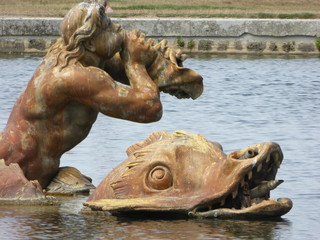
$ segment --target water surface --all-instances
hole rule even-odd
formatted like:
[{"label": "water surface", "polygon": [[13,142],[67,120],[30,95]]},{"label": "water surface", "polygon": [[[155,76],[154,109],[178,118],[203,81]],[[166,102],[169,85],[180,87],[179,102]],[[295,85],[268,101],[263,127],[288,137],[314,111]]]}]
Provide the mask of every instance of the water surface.
[{"label": "water surface", "polygon": [[[278,172],[277,179],[285,179],[284,183],[271,193],[273,198],[286,197],[293,199],[294,208],[279,221],[192,220],[144,220],[80,214],[82,204],[87,197],[69,198],[59,207],[16,207],[0,206],[0,239],[178,239],[317,239],[320,233],[320,223],[319,219],[320,209],[320,146],[319,142],[320,132],[320,58],[315,58],[236,56],[238,57],[222,57],[204,56],[189,58],[184,64],[202,73],[204,79],[205,89],[203,95],[197,100],[179,100],[169,95],[161,95],[165,114],[159,122],[150,124],[139,124],[100,115],[87,139],[62,157],[61,166],[75,166],[85,174],[93,178],[93,182],[96,186],[104,177],[114,167],[126,158],[125,150],[132,144],[141,141],[154,131],[168,131],[183,130],[204,135],[209,140],[221,142],[226,153],[261,142],[272,141],[279,143],[284,153],[284,160]],[[0,85],[2,89],[0,96],[0,131],[4,128],[14,102],[32,75],[41,58],[37,57],[24,57],[0,56]]]}]

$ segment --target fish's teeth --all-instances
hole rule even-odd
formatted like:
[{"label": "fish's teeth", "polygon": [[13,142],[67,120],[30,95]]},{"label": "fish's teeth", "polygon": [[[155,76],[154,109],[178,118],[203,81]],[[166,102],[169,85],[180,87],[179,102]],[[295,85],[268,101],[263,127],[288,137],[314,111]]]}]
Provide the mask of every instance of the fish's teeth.
[{"label": "fish's teeth", "polygon": [[248,179],[251,180],[252,176],[252,172],[251,170],[248,174]]},{"label": "fish's teeth", "polygon": [[282,180],[273,180],[265,182],[262,183],[258,186],[252,189],[251,189],[250,193],[250,197],[253,198],[258,198],[263,197],[278,186],[284,181]]},{"label": "fish's teeth", "polygon": [[232,194],[233,199],[235,199],[238,193],[238,188],[236,188],[236,189]]},{"label": "fish's teeth", "polygon": [[221,203],[220,201],[220,206],[223,206],[225,203],[226,199],[222,199]]},{"label": "fish's teeth", "polygon": [[267,185],[271,191],[272,190],[274,189],[282,183],[285,181],[282,180],[272,180],[268,182],[267,181]]},{"label": "fish's teeth", "polygon": [[242,188],[245,184],[245,180],[243,178],[241,181],[241,186]]},{"label": "fish's teeth", "polygon": [[266,161],[266,163],[269,163],[270,161],[270,154],[268,154]]},{"label": "fish's teeth", "polygon": [[278,169],[279,167],[280,169],[281,161],[277,159],[275,162],[275,163]]},{"label": "fish's teeth", "polygon": [[262,164],[259,164],[257,168],[257,172],[260,172],[262,169]]}]

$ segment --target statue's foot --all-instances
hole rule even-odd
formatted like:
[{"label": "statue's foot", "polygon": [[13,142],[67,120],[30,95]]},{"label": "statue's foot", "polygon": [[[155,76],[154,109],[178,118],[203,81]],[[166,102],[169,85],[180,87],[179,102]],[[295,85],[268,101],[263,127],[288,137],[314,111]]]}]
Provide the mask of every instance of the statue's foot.
[{"label": "statue's foot", "polygon": [[6,165],[4,159],[0,159],[0,204],[39,204],[50,205],[58,203],[54,198],[45,196],[39,183],[37,180],[28,180],[24,175],[23,171],[18,164],[14,163],[9,164],[9,166]]},{"label": "statue's foot", "polygon": [[91,178],[88,177],[82,174],[81,173],[78,169],[71,167],[61,167],[58,173],[47,187],[45,190],[46,190],[46,194],[59,195],[87,194],[91,191],[90,190],[95,188],[92,182]]}]

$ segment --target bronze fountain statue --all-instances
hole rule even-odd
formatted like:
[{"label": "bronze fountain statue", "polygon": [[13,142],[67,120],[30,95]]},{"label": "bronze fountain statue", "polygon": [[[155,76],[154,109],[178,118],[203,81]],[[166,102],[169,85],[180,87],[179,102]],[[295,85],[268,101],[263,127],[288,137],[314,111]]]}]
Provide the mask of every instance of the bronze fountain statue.
[{"label": "bronze fountain statue", "polygon": [[[86,138],[99,113],[113,117],[143,123],[158,121],[162,115],[162,108],[159,91],[167,92],[179,98],[196,98],[201,95],[203,88],[201,76],[193,70],[182,67],[183,55],[166,46],[166,41],[155,44],[143,34],[138,31],[131,32],[121,29],[120,25],[112,23],[110,19],[106,14],[104,5],[95,3],[80,3],[69,11],[62,22],[61,29],[62,35],[50,49],[37,68],[27,86],[17,99],[5,128],[0,135],[0,170],[0,197],[4,199],[27,199],[32,198],[32,193],[36,192],[37,197],[45,189],[56,192],[58,188],[63,192],[62,187],[49,186],[55,176],[68,176],[67,171],[72,175],[82,176],[76,170],[64,167],[59,175],[60,157]],[[83,177],[81,181],[87,182],[89,178]],[[79,190],[73,191],[84,191],[82,186],[78,186]]]},{"label": "bronze fountain statue", "polygon": [[[182,66],[185,57],[181,52],[168,47],[166,41],[155,43],[137,30],[129,31],[122,29],[120,25],[113,23],[106,14],[107,0],[79,3],[68,12],[61,25],[61,36],[51,48],[35,71],[27,86],[17,99],[5,128],[0,135],[0,202],[12,204],[53,204],[54,200],[48,196],[55,194],[87,193],[94,188],[89,177],[82,175],[77,169],[70,167],[60,167],[60,157],[86,138],[99,113],[112,117],[143,123],[147,123],[161,120],[162,108],[159,91],[171,94],[178,98],[197,98],[202,94],[203,88],[202,77],[196,72]],[[202,136],[184,132],[169,133],[159,132],[153,134],[143,142],[132,146],[127,150],[128,158],[106,177],[85,203],[88,209],[106,211],[116,214],[121,213],[150,211],[154,212],[177,213],[194,217],[277,217],[289,212],[293,203],[288,199],[270,200],[270,191],[282,182],[275,180],[277,170],[282,160],[282,153],[280,147],[274,143],[259,144],[244,150],[225,155],[220,144],[208,141]]]}]

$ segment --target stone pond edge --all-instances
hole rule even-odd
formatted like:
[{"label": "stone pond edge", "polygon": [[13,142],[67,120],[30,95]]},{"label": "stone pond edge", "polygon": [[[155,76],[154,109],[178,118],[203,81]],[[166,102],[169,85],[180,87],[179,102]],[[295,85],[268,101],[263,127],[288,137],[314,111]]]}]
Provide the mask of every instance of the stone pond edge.
[{"label": "stone pond edge", "polygon": [[[156,40],[167,39],[170,45],[181,49],[187,53],[204,53],[225,54],[229,53],[236,54],[287,54],[320,55],[319,49],[320,45],[320,20],[291,20],[269,19],[111,19],[115,22],[121,24],[123,28],[128,30],[139,29],[148,36]],[[45,53],[52,44],[59,36],[59,29],[62,18],[0,18],[0,53]]]}]

